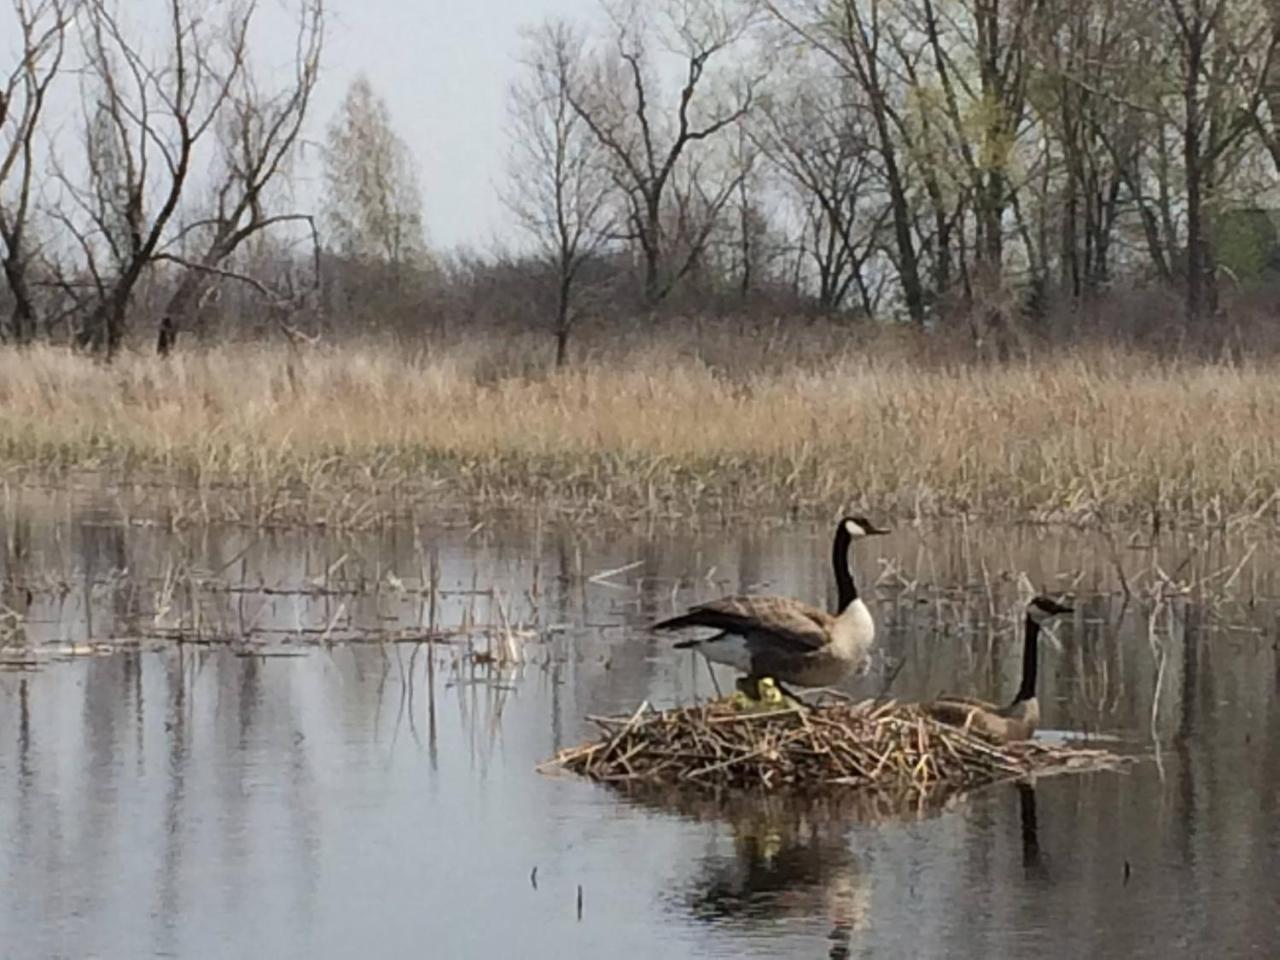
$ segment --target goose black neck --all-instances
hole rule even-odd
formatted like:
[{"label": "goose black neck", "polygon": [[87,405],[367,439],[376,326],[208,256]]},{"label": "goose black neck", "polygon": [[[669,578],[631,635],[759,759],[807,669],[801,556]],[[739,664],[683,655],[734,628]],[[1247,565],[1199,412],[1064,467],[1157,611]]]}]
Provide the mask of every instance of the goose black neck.
[{"label": "goose black neck", "polygon": [[837,614],[842,612],[859,596],[849,567],[849,549],[853,538],[842,523],[837,530],[833,546],[833,565],[838,593]]},{"label": "goose black neck", "polygon": [[1014,702],[1021,702],[1031,699],[1036,696],[1036,689],[1038,662],[1038,638],[1040,630],[1040,624],[1033,618],[1027,615],[1025,623],[1025,634],[1023,658],[1023,673],[1021,686]]}]

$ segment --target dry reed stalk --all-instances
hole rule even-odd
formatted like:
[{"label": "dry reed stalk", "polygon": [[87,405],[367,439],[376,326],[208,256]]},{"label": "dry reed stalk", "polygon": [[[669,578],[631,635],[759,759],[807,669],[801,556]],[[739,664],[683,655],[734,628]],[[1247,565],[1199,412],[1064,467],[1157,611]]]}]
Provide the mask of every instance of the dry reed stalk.
[{"label": "dry reed stalk", "polygon": [[656,712],[647,702],[628,717],[589,717],[605,734],[600,740],[563,750],[539,769],[562,768],[602,782],[647,786],[682,786],[718,790],[791,788],[803,792],[820,791],[837,785],[875,788],[879,790],[928,792],[936,788],[965,789],[1008,779],[1028,778],[1038,773],[1117,767],[1123,759],[1107,752],[1030,742],[997,746],[965,731],[934,721],[913,704],[831,703],[810,712],[791,709],[759,713],[740,713],[724,702]]},{"label": "dry reed stalk", "polygon": [[706,347],[679,342],[616,353],[591,352],[574,370],[557,374],[531,370],[525,361],[498,368],[488,354],[508,347],[482,340],[418,355],[390,345],[354,344],[291,351],[284,346],[228,345],[169,357],[126,355],[108,366],[51,346],[0,350],[0,466],[46,480],[79,469],[191,488],[192,503],[170,506],[187,521],[229,516],[260,525],[306,520],[355,526],[375,524],[388,510],[437,497],[441,488],[496,505],[533,498],[576,509],[682,516],[706,507],[820,513],[843,504],[851,489],[887,513],[916,516],[966,512],[1079,520],[1129,519],[1153,513],[1211,523],[1234,517],[1257,522],[1280,517],[1280,391],[1276,391],[1277,362],[1165,364],[1115,349],[1057,351],[1051,358],[1001,366],[922,364],[901,349],[866,342],[820,357],[793,339],[791,353],[720,366],[705,359]]}]

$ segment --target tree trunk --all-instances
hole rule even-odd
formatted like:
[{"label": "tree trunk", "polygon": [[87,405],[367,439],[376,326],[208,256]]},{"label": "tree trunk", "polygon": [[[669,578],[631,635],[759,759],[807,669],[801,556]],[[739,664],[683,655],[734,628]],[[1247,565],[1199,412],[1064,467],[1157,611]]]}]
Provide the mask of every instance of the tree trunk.
[{"label": "tree trunk", "polygon": [[1113,174],[1104,195],[1100,183],[1098,187],[1099,193],[1092,246],[1092,259],[1086,262],[1087,274],[1086,278],[1087,290],[1090,295],[1097,295],[1110,280],[1110,255],[1113,232],[1120,196],[1121,178]]},{"label": "tree trunk", "polygon": [[745,175],[739,182],[740,223],[742,268],[740,287],[740,298],[745,301],[749,298],[753,281],[752,270],[752,261],[754,254],[752,246],[750,209]]},{"label": "tree trunk", "polygon": [[824,241],[820,220],[815,223],[814,234],[814,257],[819,276],[818,306],[823,313],[834,312],[838,305],[837,292],[839,288],[838,236],[831,212],[827,211],[822,214],[827,228]]},{"label": "tree trunk", "polygon": [[642,226],[641,245],[645,260],[644,289],[644,297],[647,305],[654,306],[662,299],[661,278],[660,274],[661,242],[659,238],[661,229],[659,204],[656,198],[646,198],[645,222]]},{"label": "tree trunk", "polygon": [[983,126],[983,149],[980,180],[977,193],[978,258],[996,288],[1003,282],[1003,216],[1008,190],[1006,167],[1016,120],[1007,99],[1011,90],[1016,90],[1017,78],[1007,75],[1008,65],[1002,66],[1002,52],[1008,60],[1009,51],[1001,48],[1017,41],[1017,37],[1002,39],[999,0],[986,0],[976,5],[975,14],[982,101],[992,113]]},{"label": "tree trunk", "polygon": [[128,303],[128,296],[113,297],[110,303],[110,308],[106,314],[106,340],[107,360],[113,359],[122,344],[126,321],[126,315]]},{"label": "tree trunk", "polygon": [[835,285],[831,270],[823,263],[819,263],[819,281],[818,305],[822,313],[832,312],[836,309]]},{"label": "tree trunk", "polygon": [[[882,107],[873,110],[879,139],[881,143],[886,179],[889,191],[900,279],[909,315],[913,322],[923,325],[925,317],[923,288],[920,276],[918,255],[914,245],[910,209],[886,117]],[[878,99],[873,97],[873,108]]]},{"label": "tree trunk", "polygon": [[[1063,141],[1064,159],[1068,174],[1066,186],[1067,194],[1062,224],[1061,283],[1073,299],[1079,300],[1082,290],[1082,278],[1080,240],[1080,194],[1085,190],[1086,221],[1089,200],[1084,185],[1082,152],[1084,148],[1080,140],[1079,127],[1068,106],[1064,102],[1063,115]],[[1063,98],[1068,104],[1071,93],[1064,85]],[[1088,228],[1087,223],[1085,227],[1086,241],[1088,245]]]},{"label": "tree trunk", "polygon": [[177,326],[171,317],[167,315],[161,318],[158,331],[156,349],[157,355],[164,357],[168,356],[176,344],[177,332]]},{"label": "tree trunk", "polygon": [[1186,242],[1185,315],[1189,325],[1197,325],[1212,308],[1212,265],[1204,219],[1204,196],[1206,167],[1201,144],[1201,106],[1199,98],[1199,81],[1203,58],[1202,45],[1197,36],[1187,40],[1184,93],[1185,117],[1184,121],[1183,152],[1186,204]]},{"label": "tree trunk", "polygon": [[912,235],[913,222],[905,185],[897,160],[896,146],[890,124],[889,110],[884,89],[880,81],[874,52],[863,48],[856,56],[863,57],[858,68],[862,85],[869,98],[889,196],[899,277],[909,316],[913,322],[923,326],[925,315],[925,300],[918,255]]},{"label": "tree trunk", "polygon": [[188,269],[179,282],[178,286],[169,299],[160,321],[157,343],[157,352],[164,356],[174,345],[179,332],[190,329],[195,306],[204,290],[207,279],[199,270]]},{"label": "tree trunk", "polygon": [[1003,216],[1004,177],[998,170],[991,170],[986,176],[980,196],[979,225],[980,240],[979,255],[980,261],[988,270],[994,283],[998,285],[1002,278],[1003,238],[1002,226]]},{"label": "tree trunk", "polygon": [[33,337],[35,330],[35,312],[26,275],[25,265],[14,256],[8,256],[3,262],[3,271],[14,301],[11,313],[10,331],[13,341],[20,344],[27,342]]},{"label": "tree trunk", "polygon": [[[214,276],[210,271],[228,258],[248,235],[247,231],[236,231],[233,226],[239,221],[241,214],[237,209],[232,216],[219,224],[210,245],[200,259],[198,267],[188,267],[170,298],[161,319],[157,342],[158,352],[165,353],[175,345],[178,333],[191,327],[195,309]],[[399,288],[399,263],[395,265],[397,291]],[[160,349],[163,342],[165,349]]]},{"label": "tree trunk", "polygon": [[130,294],[137,276],[132,281],[121,278],[107,296],[97,304],[77,336],[77,345],[82,348],[105,352],[106,359],[111,360],[122,343]]},{"label": "tree trunk", "polygon": [[1081,296],[1081,276],[1078,234],[1079,207],[1076,181],[1073,176],[1069,181],[1069,192],[1066,200],[1063,221],[1062,256],[1061,269],[1063,286],[1068,289],[1073,300]]},{"label": "tree trunk", "polygon": [[854,274],[852,278],[857,287],[860,301],[865,317],[871,319],[874,315],[874,305],[871,292],[867,285],[860,265]]},{"label": "tree trunk", "polygon": [[935,291],[939,300],[948,293],[952,283],[952,266],[951,239],[952,223],[947,210],[940,204],[935,207],[935,260],[934,281]]},{"label": "tree trunk", "polygon": [[556,336],[556,348],[555,365],[557,370],[561,370],[566,366],[568,355],[567,351],[568,347],[569,329],[567,324],[562,324],[557,327]]},{"label": "tree trunk", "polygon": [[555,334],[556,344],[555,366],[558,371],[566,366],[568,359],[568,346],[572,316],[571,309],[572,284],[573,280],[572,273],[562,272],[558,288]]}]

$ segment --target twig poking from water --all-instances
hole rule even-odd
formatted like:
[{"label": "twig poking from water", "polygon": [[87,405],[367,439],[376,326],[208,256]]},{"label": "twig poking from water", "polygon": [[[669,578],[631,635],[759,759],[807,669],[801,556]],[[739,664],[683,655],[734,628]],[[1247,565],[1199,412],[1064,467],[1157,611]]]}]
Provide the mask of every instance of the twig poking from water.
[{"label": "twig poking from water", "polygon": [[643,560],[638,560],[619,567],[599,572],[588,578],[588,582],[600,585],[617,587],[621,585],[606,582],[618,574],[624,573],[642,566],[644,562]]},{"label": "twig poking from water", "polygon": [[1159,709],[1162,696],[1163,686],[1167,657],[1163,643],[1156,639],[1154,623],[1160,611],[1158,604],[1153,610],[1149,628],[1150,639],[1153,655],[1156,659],[1157,669],[1152,705],[1150,723],[1150,736],[1153,741],[1159,741],[1158,726]]},{"label": "twig poking from water", "polygon": [[881,702],[886,697],[906,662],[906,657],[901,657],[885,680],[874,699]]},{"label": "twig poking from water", "polygon": [[1108,532],[1107,539],[1110,549],[1110,557],[1112,565],[1115,569],[1126,601],[1132,596],[1131,590],[1115,539],[1114,535]]},{"label": "twig poking from water", "polygon": [[1256,543],[1249,545],[1247,552],[1235,566],[1220,588],[1220,594],[1225,595],[1231,588],[1241,572],[1251,559],[1257,547]]},{"label": "twig poking from water", "polygon": [[329,621],[323,633],[319,639],[319,643],[322,645],[328,642],[334,628],[346,611],[346,603],[342,602]]},{"label": "twig poking from water", "polygon": [[494,588],[493,599],[500,623],[503,640],[503,655],[500,662],[514,664],[522,662],[523,658],[517,644],[516,638],[504,608],[501,594]]},{"label": "twig poking from water", "polygon": [[702,659],[706,666],[707,671],[717,698],[722,698],[723,694],[718,683],[714,668],[710,660],[703,657]]}]

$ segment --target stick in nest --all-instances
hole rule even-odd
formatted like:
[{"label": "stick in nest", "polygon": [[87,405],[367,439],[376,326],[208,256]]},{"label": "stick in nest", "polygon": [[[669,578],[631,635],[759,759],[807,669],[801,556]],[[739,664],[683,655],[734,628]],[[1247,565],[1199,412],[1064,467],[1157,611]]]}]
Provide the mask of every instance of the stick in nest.
[{"label": "stick in nest", "polygon": [[1121,759],[1107,752],[1036,743],[995,745],[973,733],[935,721],[913,704],[837,702],[807,713],[793,710],[742,714],[721,703],[657,712],[646,701],[629,718],[590,717],[604,732],[601,740],[564,750],[542,767],[558,767],[604,782],[665,786],[687,783],[701,789],[775,789],[822,790],[837,784],[920,794],[940,788],[965,788],[1035,774],[1116,767]]}]

